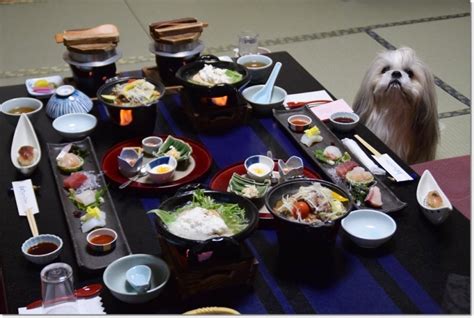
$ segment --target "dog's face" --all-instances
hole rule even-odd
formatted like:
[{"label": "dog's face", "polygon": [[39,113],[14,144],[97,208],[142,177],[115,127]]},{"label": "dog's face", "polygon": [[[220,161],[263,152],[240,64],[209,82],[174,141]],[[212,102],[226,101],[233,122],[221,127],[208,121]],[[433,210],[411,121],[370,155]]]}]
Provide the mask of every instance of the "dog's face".
[{"label": "dog's face", "polygon": [[366,84],[371,86],[372,92],[376,100],[380,101],[384,99],[388,98],[393,102],[389,104],[406,105],[414,105],[418,104],[423,95],[426,91],[426,72],[424,64],[416,58],[415,53],[411,48],[403,48],[397,50],[387,51],[378,55],[371,67],[369,71],[369,80]]}]

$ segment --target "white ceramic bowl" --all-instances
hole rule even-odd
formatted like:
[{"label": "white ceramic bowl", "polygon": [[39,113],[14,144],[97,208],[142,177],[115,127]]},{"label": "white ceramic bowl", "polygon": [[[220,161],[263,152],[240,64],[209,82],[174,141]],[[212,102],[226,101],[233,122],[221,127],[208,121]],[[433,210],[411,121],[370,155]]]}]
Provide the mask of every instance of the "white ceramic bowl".
[{"label": "white ceramic bowl", "polygon": [[267,115],[271,114],[273,109],[277,107],[282,105],[288,93],[282,88],[275,86],[274,87],[271,98],[270,103],[266,104],[258,103],[254,100],[254,95],[265,85],[256,85],[245,88],[242,94],[245,99],[252,107],[253,112],[263,115]]},{"label": "white ceramic bowl", "polygon": [[[417,200],[422,210],[422,212],[428,220],[434,224],[440,224],[444,222],[450,214],[453,208],[449,200],[445,194],[441,189],[434,178],[431,174],[429,170],[425,170],[420,179],[417,189]],[[441,207],[435,208],[431,207],[427,204],[426,199],[429,192],[436,191],[439,195],[442,201]]]},{"label": "white ceramic bowl", "polygon": [[30,121],[34,123],[37,119],[41,110],[43,107],[43,103],[39,100],[34,98],[26,97],[20,97],[18,98],[14,98],[6,101],[1,104],[1,111],[4,115],[9,123],[13,125],[16,125],[20,117],[20,114],[12,114],[11,111],[17,108],[24,107],[31,108],[33,110],[25,114],[29,117]]},{"label": "white ceramic bowl", "polygon": [[[61,238],[55,235],[47,234],[42,234],[30,238],[23,243],[21,247],[22,252],[26,259],[36,264],[45,264],[50,262],[57,258],[61,252],[63,246],[63,242]],[[32,247],[44,242],[56,244],[57,248],[53,251],[46,254],[36,255],[28,253],[28,250]]]},{"label": "white ceramic bowl", "polygon": [[[237,63],[242,65],[246,67],[251,77],[251,81],[255,83],[258,82],[265,82],[267,79],[271,71],[271,67],[274,61],[269,57],[265,55],[257,54],[250,54],[242,56],[237,59]],[[253,66],[257,64],[262,66]]]},{"label": "white ceramic bowl", "polygon": [[[171,156],[164,156],[155,159],[149,162],[146,166],[146,170],[150,178],[154,183],[158,184],[162,184],[170,181],[173,177],[177,166],[177,162],[175,158]],[[163,172],[159,171],[161,166],[163,167],[166,166],[165,170]]]},{"label": "white ceramic bowl", "polygon": [[158,151],[159,147],[161,146],[163,142],[162,138],[155,136],[151,136],[147,137],[142,140],[142,144],[143,150],[146,154],[153,155],[153,153]]},{"label": "white ceramic bowl", "polygon": [[250,178],[260,182],[270,178],[273,172],[274,168],[274,161],[270,157],[261,155],[256,155],[248,157],[245,161],[244,164],[247,174]]},{"label": "white ceramic bowl", "polygon": [[361,247],[368,248],[374,248],[379,246],[387,241],[392,237],[396,230],[397,226],[394,220],[389,215],[375,210],[365,209],[353,211],[346,217],[341,222],[342,227],[352,240],[355,243]]},{"label": "white ceramic bowl", "polygon": [[[103,274],[103,279],[104,283],[114,296],[120,300],[127,303],[143,303],[155,298],[161,293],[170,277],[170,271],[168,265],[161,259],[155,256],[146,254],[133,254],[118,259],[108,265]],[[152,273],[150,287],[145,293],[139,293],[127,282],[126,273],[129,269],[138,265],[146,265],[151,269]]]},{"label": "white ceramic bowl", "polygon": [[352,112],[338,112],[331,114],[329,118],[330,123],[333,128],[342,132],[346,132],[351,130],[355,128],[357,125],[359,121],[359,116],[356,114]]},{"label": "white ceramic bowl", "polygon": [[97,124],[97,119],[94,115],[83,113],[73,113],[60,116],[55,119],[52,124],[53,128],[62,136],[66,138],[73,139],[83,138],[89,135],[95,128]]}]

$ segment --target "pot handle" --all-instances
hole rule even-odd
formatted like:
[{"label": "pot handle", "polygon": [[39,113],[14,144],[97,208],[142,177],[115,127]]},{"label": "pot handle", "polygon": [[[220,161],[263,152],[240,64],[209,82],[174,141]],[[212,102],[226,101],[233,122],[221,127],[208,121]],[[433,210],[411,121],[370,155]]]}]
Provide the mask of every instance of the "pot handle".
[{"label": "pot handle", "polygon": [[207,62],[216,62],[220,61],[218,57],[214,55],[210,54],[206,54],[208,55],[201,55],[199,58],[200,61]]},{"label": "pot handle", "polygon": [[201,183],[191,183],[178,188],[175,195],[178,196],[188,192],[191,192],[200,189],[206,190],[210,190],[207,186]]}]

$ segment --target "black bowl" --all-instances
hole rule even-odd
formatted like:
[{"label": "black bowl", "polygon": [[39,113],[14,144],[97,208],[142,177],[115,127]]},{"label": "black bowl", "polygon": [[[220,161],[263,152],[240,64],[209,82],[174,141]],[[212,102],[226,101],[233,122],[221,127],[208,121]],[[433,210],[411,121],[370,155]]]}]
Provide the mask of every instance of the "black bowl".
[{"label": "black bowl", "polygon": [[[316,248],[320,250],[330,248],[334,245],[339,228],[341,219],[345,217],[353,207],[353,199],[347,191],[332,183],[323,180],[315,179],[295,179],[280,184],[272,188],[265,196],[265,205],[274,218],[280,247],[286,251],[296,252],[300,250],[307,253],[309,248],[313,250]],[[296,193],[301,186],[308,186],[316,182],[349,199],[344,205],[348,212],[344,215],[334,220],[326,222],[322,224],[308,224],[295,221],[286,218],[275,212],[273,208],[283,195],[290,195]]]},{"label": "black bowl", "polygon": [[[160,97],[152,104],[135,106],[123,106],[114,104],[105,100],[101,95],[110,95],[111,92],[114,86],[118,84],[122,84],[130,80],[139,79],[144,79],[141,77],[118,77],[107,80],[105,84],[100,87],[97,92],[97,99],[106,106],[107,114],[110,119],[115,123],[121,126],[138,125],[138,126],[143,125],[144,122],[153,121],[154,124],[156,113],[156,105],[165,92],[165,87],[162,83],[148,79],[146,80],[156,86],[156,90],[160,93]],[[124,124],[121,120],[121,110],[131,110],[132,121]]]},{"label": "black bowl", "polygon": [[[228,237],[217,237],[202,241],[189,239],[178,236],[168,231],[166,224],[159,217],[154,214],[154,222],[159,233],[165,240],[172,244],[184,249],[190,249],[192,253],[196,254],[206,251],[236,247],[256,229],[258,222],[258,209],[251,201],[247,199],[232,193],[208,190],[204,190],[204,195],[209,196],[219,203],[235,203],[245,210],[245,215],[248,221],[247,227],[240,232]],[[180,193],[166,200],[160,205],[159,209],[169,211],[174,211],[192,201],[193,195],[193,191],[189,191],[184,193]]]},{"label": "black bowl", "polygon": [[[221,61],[216,56],[210,55],[204,55],[195,61],[181,67],[176,73],[176,77],[180,84],[184,86],[186,89],[190,90],[192,94],[196,94],[200,96],[214,97],[227,95],[238,92],[239,89],[250,82],[250,76],[248,70],[243,66],[233,62]],[[217,84],[211,87],[210,87],[189,82],[190,78],[203,68],[207,63],[215,67],[232,70],[241,73],[243,78],[239,81],[232,84]]]}]

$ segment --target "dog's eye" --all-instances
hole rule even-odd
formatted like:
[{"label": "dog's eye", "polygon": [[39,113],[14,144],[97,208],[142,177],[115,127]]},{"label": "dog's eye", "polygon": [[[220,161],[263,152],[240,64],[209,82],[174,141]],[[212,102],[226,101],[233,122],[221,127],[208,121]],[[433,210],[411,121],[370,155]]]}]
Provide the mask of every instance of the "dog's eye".
[{"label": "dog's eye", "polygon": [[406,72],[410,79],[411,78],[414,76],[414,75],[413,71],[410,69],[405,69],[404,71]]},{"label": "dog's eye", "polygon": [[382,74],[388,71],[390,68],[389,66],[385,66],[382,70],[381,72]]}]

